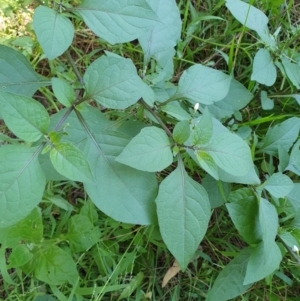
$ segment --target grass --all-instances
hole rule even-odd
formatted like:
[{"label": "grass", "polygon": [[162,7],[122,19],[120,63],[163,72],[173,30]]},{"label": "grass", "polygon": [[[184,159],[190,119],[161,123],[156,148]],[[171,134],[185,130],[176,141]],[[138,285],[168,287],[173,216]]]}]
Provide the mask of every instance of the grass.
[{"label": "grass", "polygon": [[[161,286],[164,276],[173,263],[174,259],[167,250],[156,226],[144,227],[119,223],[99,212],[87,198],[82,186],[68,182],[49,182],[44,200],[40,206],[43,213],[44,240],[53,241],[70,252],[68,243],[64,236],[69,230],[68,221],[72,215],[81,214],[89,218],[94,228],[100,229],[100,236],[96,238],[97,243],[85,252],[73,253],[80,276],[76,287],[65,285],[60,287],[50,286],[16,269],[9,269],[8,272],[15,284],[8,284],[0,274],[0,300],[56,300],[43,297],[46,293],[54,295],[58,300],[87,300],[128,300],[133,301],[162,300],[205,300],[206,292],[222,269],[237,253],[245,244],[241,239],[230,219],[226,208],[222,207],[215,209],[206,235],[193,260],[184,273],[180,272],[172,278],[163,290]],[[195,63],[200,63],[234,75],[237,79],[251,90],[255,95],[249,106],[242,111],[242,123],[233,118],[224,122],[233,127],[251,126],[258,136],[263,136],[270,125],[290,116],[298,116],[296,103],[292,98],[283,96],[296,92],[288,80],[279,75],[275,85],[268,91],[275,101],[275,108],[270,112],[262,110],[259,98],[260,91],[255,83],[250,81],[253,55],[261,45],[253,33],[242,27],[224,7],[224,1],[188,1],[180,0],[178,4],[182,14],[183,26],[182,39],[179,44],[175,61],[175,83],[186,68]],[[8,5],[2,4],[3,10],[0,16],[0,42],[21,50],[42,75],[52,76],[58,73],[69,81],[75,81],[76,78],[65,60],[49,62],[43,59],[42,52],[34,39],[29,21],[33,5],[23,8],[17,3],[7,1]],[[285,257],[279,272],[272,277],[255,284],[242,296],[235,299],[240,301],[265,300],[275,301],[286,300],[299,300],[300,291],[299,286],[300,278],[299,267]],[[78,20],[74,20],[76,28],[76,37],[70,53],[82,74],[89,64],[106,50],[131,58],[135,61],[139,70],[143,55],[138,43],[111,46],[98,39]],[[294,52],[287,55],[298,56],[300,30],[297,23],[299,19],[299,4],[295,1],[286,2],[262,0],[254,2],[256,6],[268,12],[272,33],[280,27],[281,52],[292,46]],[[59,110],[59,105],[54,98],[53,91],[44,87],[35,97],[41,101],[52,114]],[[134,114],[130,112],[116,116],[109,112],[104,112],[117,123],[122,119]],[[269,158],[256,157],[257,164],[266,164]],[[2,122],[0,128],[1,133],[9,135]],[[195,172],[194,177],[203,177]],[[5,256],[11,255],[9,248]]]}]

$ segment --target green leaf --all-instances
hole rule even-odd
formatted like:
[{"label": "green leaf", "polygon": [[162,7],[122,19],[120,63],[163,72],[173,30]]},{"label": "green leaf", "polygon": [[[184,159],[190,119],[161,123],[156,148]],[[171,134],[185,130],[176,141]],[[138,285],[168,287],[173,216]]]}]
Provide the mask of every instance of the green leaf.
[{"label": "green leaf", "polygon": [[[74,112],[69,116],[66,122],[72,124],[72,127],[68,128],[68,136],[64,136],[64,141],[69,141],[81,149],[89,163],[94,179],[92,182],[84,183],[85,188],[93,203],[103,212],[117,221],[121,221],[126,223],[147,225],[156,222],[155,205],[154,201],[157,194],[157,181],[155,173],[142,172],[119,163],[115,159],[129,142],[132,137],[112,130],[116,124],[107,120],[99,110],[88,106],[87,110],[81,113],[84,119],[90,132],[86,134]],[[63,111],[53,118],[53,123],[58,122],[65,112]]]},{"label": "green leaf", "polygon": [[293,189],[294,185],[293,181],[287,176],[281,173],[273,173],[268,179],[265,184],[264,188],[273,196],[277,198],[283,198],[287,196],[291,191]]},{"label": "green leaf", "polygon": [[147,66],[152,56],[162,67],[167,59],[171,58],[171,64],[173,65],[172,59],[175,53],[174,48],[177,44],[180,38],[181,30],[181,22],[180,13],[175,1],[173,0],[147,0],[148,3],[152,9],[158,15],[159,22],[154,23],[152,27],[139,37],[139,41],[144,52],[144,64]]},{"label": "green leaf", "polygon": [[136,103],[142,96],[141,85],[141,80],[137,74],[136,69],[133,63],[130,59],[119,58],[112,56],[102,56],[91,64],[87,69],[84,75],[84,80],[88,96],[87,97],[94,99],[102,105],[108,108],[117,109],[124,109]]},{"label": "green leaf", "polygon": [[140,133],[132,139],[122,152],[116,159],[116,161],[129,166],[143,171],[154,172],[161,171],[172,164],[173,158],[168,137],[164,131],[156,127],[147,127],[142,129]]},{"label": "green leaf", "polygon": [[287,152],[293,144],[297,138],[299,133],[300,119],[296,117],[292,117],[270,128],[267,133],[262,140],[258,145],[262,152],[267,153],[271,155],[276,155],[278,151],[278,146],[281,145]]},{"label": "green leaf", "polygon": [[202,184],[206,191],[208,195],[211,206],[211,208],[215,208],[220,206],[224,204],[224,203],[227,199],[230,193],[231,187],[231,185],[227,183],[215,180],[214,178],[209,175],[206,175],[203,180]]},{"label": "green leaf", "polygon": [[176,94],[177,98],[185,98],[194,105],[198,103],[206,105],[210,105],[223,99],[227,94],[229,90],[230,85],[232,78],[224,73],[220,71],[211,68],[196,64],[184,71],[179,81],[178,88]]},{"label": "green leaf", "polygon": [[72,252],[77,253],[81,252],[85,252],[89,249],[100,240],[100,231],[98,227],[94,227],[90,221],[88,217],[81,215],[72,216],[68,222],[68,232],[66,236],[70,245]]},{"label": "green leaf", "polygon": [[29,250],[27,246],[23,244],[19,245],[17,247],[13,249],[9,257],[10,268],[11,267],[19,267],[25,264],[31,260],[33,256],[33,255]]},{"label": "green leaf", "polygon": [[243,293],[250,288],[251,284],[244,285],[243,282],[245,277],[247,264],[252,250],[248,248],[241,251],[239,255],[232,260],[219,274],[212,287],[209,291],[206,297],[206,301],[226,301],[234,298],[239,296]]},{"label": "green leaf", "polygon": [[212,119],[209,112],[207,108],[203,111],[203,113],[199,121],[194,124],[191,130],[191,143],[194,145],[198,145],[205,144],[209,142],[213,134],[213,128]]},{"label": "green leaf", "polygon": [[287,244],[285,245],[288,245],[292,250],[295,245],[298,249],[300,249],[300,245],[296,238],[289,232],[285,231],[281,232],[278,236]]},{"label": "green leaf", "polygon": [[52,86],[55,96],[60,103],[67,107],[70,107],[75,100],[75,92],[71,85],[64,80],[63,80],[59,78],[52,78]]},{"label": "green leaf", "polygon": [[253,98],[253,94],[240,83],[236,80],[232,78],[230,85],[228,93],[223,99],[211,105],[207,106],[211,114],[217,118],[220,119],[227,117],[229,117],[237,111],[241,109],[247,105],[251,100]]},{"label": "green leaf", "polygon": [[23,219],[17,223],[7,228],[1,229],[0,234],[0,242],[6,246],[6,247],[13,248],[17,247],[19,244],[24,243],[30,244],[31,243],[37,244],[40,243],[43,237],[43,227],[42,216],[39,208],[35,207],[32,212]]},{"label": "green leaf", "polygon": [[89,164],[86,159],[84,155],[78,148],[73,145],[69,143],[58,143],[60,144],[54,145],[50,153],[50,158],[53,165],[58,172],[64,176],[74,181],[87,182],[91,181],[93,179],[90,168]]},{"label": "green leaf", "polygon": [[30,97],[13,94],[0,91],[0,102],[2,110],[2,115],[4,120],[6,124],[13,133],[20,138],[27,141],[33,142],[39,140],[48,128],[50,121],[49,116],[45,108],[39,103]]},{"label": "green leaf", "polygon": [[294,183],[294,186],[290,193],[288,194],[287,198],[294,208],[295,210],[296,211],[300,209],[300,201],[299,197],[300,193],[300,183]]},{"label": "green leaf", "polygon": [[64,53],[72,43],[74,35],[74,27],[69,19],[59,14],[52,9],[45,6],[40,6],[36,8],[33,17],[33,27],[37,37],[38,41],[41,45],[42,49],[49,60],[52,60]]},{"label": "green leaf", "polygon": [[129,0],[121,2],[117,0],[105,1],[107,0],[84,0],[81,5],[73,9],[83,18],[83,19],[89,28],[97,35],[111,44],[128,42],[140,37],[148,31],[156,22],[158,18],[147,2],[146,0]]},{"label": "green leaf", "polygon": [[186,120],[182,120],[176,124],[173,130],[173,137],[176,142],[180,144],[182,144],[189,138],[190,134],[190,125],[188,121]]},{"label": "green leaf", "polygon": [[189,120],[191,117],[191,115],[183,108],[181,103],[177,101],[173,101],[161,107],[162,111],[177,119],[178,120]]},{"label": "green leaf", "polygon": [[9,92],[26,96],[31,97],[39,88],[51,84],[43,78],[37,73],[34,70],[29,62],[22,53],[4,45],[0,45],[0,91]]},{"label": "green leaf", "polygon": [[20,145],[4,145],[0,147],[0,212],[0,228],[11,226],[19,221],[30,213],[37,204],[41,201],[45,186],[46,183],[44,174],[38,162],[38,148],[30,148]]},{"label": "green leaf", "polygon": [[226,5],[227,7],[236,19],[242,24],[249,28],[257,32],[258,34],[263,33],[268,33],[268,21],[269,21],[266,15],[261,11],[253,6],[246,3],[242,1],[236,0],[226,0]]},{"label": "green leaf", "polygon": [[269,51],[266,49],[260,49],[256,54],[254,58],[252,75],[251,76],[251,80],[254,80],[261,84],[268,86],[272,86],[275,83],[277,75],[276,69]]},{"label": "green leaf", "polygon": [[[278,170],[281,172],[285,171],[285,170],[289,164],[290,158],[290,157],[288,153],[283,147],[283,146],[279,144],[278,147],[278,155],[279,161]],[[297,141],[295,145],[298,144],[298,142]],[[293,149],[291,153],[292,155],[293,151]],[[295,146],[292,148],[294,149]]]},{"label": "green leaf", "polygon": [[250,150],[246,142],[236,135],[235,134],[227,133],[228,134],[217,135],[213,136],[209,143],[202,147],[201,146],[201,150],[205,152],[211,156],[216,164],[222,169],[228,173],[237,176],[245,176],[253,167],[253,162],[251,156]]},{"label": "green leaf", "polygon": [[117,301],[126,299],[127,298],[139,287],[142,282],[144,278],[144,274],[141,272],[139,272],[130,282],[126,288],[124,289],[117,300]]},{"label": "green leaf", "polygon": [[259,243],[253,250],[248,262],[246,274],[244,282],[244,286],[245,285],[251,284],[260,280],[268,276],[272,273],[277,269],[278,269],[281,261],[282,257],[280,250],[275,241],[274,241],[267,244],[263,242]]},{"label": "green leaf", "polygon": [[56,246],[52,245],[38,254],[37,258],[35,260],[37,261],[37,265],[34,271],[34,274],[36,278],[50,285],[61,285],[67,282],[74,285],[76,283],[78,276],[75,263],[72,258],[67,252]]},{"label": "green leaf", "polygon": [[285,169],[286,170],[292,171],[294,173],[298,175],[300,175],[300,148],[299,150],[300,144],[300,140],[298,140],[293,147],[289,158],[288,161],[288,163]]},{"label": "green leaf", "polygon": [[239,233],[247,243],[251,245],[258,243],[261,238],[262,234],[260,225],[259,220],[259,208],[257,200],[254,196],[247,196],[230,203],[226,204],[230,217]]},{"label": "green leaf", "polygon": [[184,168],[182,161],[180,160],[176,169],[164,179],[160,185],[158,195],[156,200],[158,217],[160,229],[163,239],[170,251],[179,263],[180,267],[184,270],[193,256],[206,232],[210,216],[210,205],[206,191],[201,185],[188,176]]},{"label": "green leaf", "polygon": [[261,91],[261,103],[263,110],[272,110],[274,107],[274,101],[272,99],[268,98],[267,93],[266,91]]},{"label": "green leaf", "polygon": [[287,59],[282,59],[282,63],[283,65],[287,76],[295,87],[298,89],[300,89],[300,67],[298,64],[292,63]]}]

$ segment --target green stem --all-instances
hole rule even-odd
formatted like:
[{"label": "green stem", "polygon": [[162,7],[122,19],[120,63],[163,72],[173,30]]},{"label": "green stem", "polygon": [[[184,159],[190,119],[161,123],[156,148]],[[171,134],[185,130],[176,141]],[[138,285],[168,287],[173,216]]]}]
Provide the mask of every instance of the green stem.
[{"label": "green stem", "polygon": [[67,58],[71,65],[73,70],[74,71],[79,82],[83,85],[84,85],[84,82],[82,77],[70,54],[69,50],[68,50],[64,53],[66,53]]},{"label": "green stem", "polygon": [[295,260],[296,262],[300,264],[300,257],[285,243],[280,236],[277,236],[278,238],[282,243],[286,249]]}]

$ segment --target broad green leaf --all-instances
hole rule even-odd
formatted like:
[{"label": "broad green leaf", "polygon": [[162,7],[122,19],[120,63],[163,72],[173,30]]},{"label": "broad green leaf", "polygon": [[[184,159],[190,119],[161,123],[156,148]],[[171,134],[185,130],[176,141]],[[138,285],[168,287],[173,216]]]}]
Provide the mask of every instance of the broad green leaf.
[{"label": "broad green leaf", "polygon": [[294,183],[294,186],[290,193],[288,194],[287,198],[294,208],[295,210],[296,211],[300,209],[300,197],[299,199],[300,191],[300,183]]},{"label": "broad green leaf", "polygon": [[294,186],[294,184],[291,179],[287,176],[281,173],[274,173],[268,179],[265,184],[264,187],[271,195],[277,198],[283,198],[287,196],[290,193]]},{"label": "broad green leaf", "polygon": [[186,120],[182,120],[176,124],[173,130],[173,137],[176,142],[180,144],[182,144],[189,138],[190,134],[190,125],[188,121]]},{"label": "broad green leaf", "polygon": [[288,163],[285,169],[286,170],[292,171],[294,173],[298,175],[300,175],[300,148],[299,150],[300,144],[300,140],[298,140],[293,147],[289,158]]},{"label": "broad green leaf", "polygon": [[69,83],[66,82],[66,81],[59,78],[52,78],[52,86],[55,96],[60,103],[67,107],[70,107],[75,100],[75,92],[74,90]]},{"label": "broad green leaf", "polygon": [[74,35],[74,27],[69,19],[59,14],[52,9],[45,6],[40,6],[36,8],[33,17],[33,27],[37,37],[38,41],[41,45],[42,49],[49,60],[52,60],[64,53],[72,43]]},{"label": "broad green leaf", "polygon": [[78,148],[73,145],[69,143],[58,143],[60,144],[54,145],[50,153],[50,158],[53,165],[58,172],[69,179],[74,181],[87,182],[92,180],[92,176],[89,164],[84,155]]},{"label": "broad green leaf", "polygon": [[161,234],[165,243],[170,251],[179,263],[180,267],[184,270],[193,256],[206,232],[210,216],[210,205],[206,191],[201,185],[188,176],[184,168],[182,161],[180,160],[176,169],[164,179],[160,185],[158,195],[156,200],[157,212]]},{"label": "broad green leaf", "polygon": [[25,264],[31,260],[33,256],[33,255],[25,244],[21,244],[12,250],[12,251],[9,257],[9,263],[10,267],[19,267]]},{"label": "broad green leaf", "polygon": [[245,292],[252,285],[250,284],[244,285],[243,283],[245,276],[248,262],[252,249],[248,248],[241,251],[239,255],[236,257],[228,264],[225,267],[219,274],[212,287],[209,291],[206,297],[206,301],[226,301],[237,297]]},{"label": "broad green leaf", "polygon": [[51,245],[51,246],[42,251],[40,251],[35,259],[37,261],[37,265],[34,271],[34,274],[36,278],[50,285],[61,285],[67,282],[73,285],[76,283],[78,276],[75,263],[72,258],[67,252],[55,245]]},{"label": "broad green leaf", "polygon": [[116,159],[116,161],[142,171],[155,172],[161,171],[167,167],[172,163],[173,159],[172,153],[170,147],[170,143],[167,135],[162,129],[155,127],[147,127],[142,129],[140,133],[130,141],[128,145],[124,149],[120,155]]},{"label": "broad green leaf", "polygon": [[128,0],[124,1],[112,0],[108,1],[104,0],[84,0],[81,5],[73,9],[83,18],[83,19],[89,28],[97,35],[111,44],[122,43],[131,41],[146,33],[157,21],[157,16],[151,8],[146,0]]},{"label": "broad green leaf", "polygon": [[299,133],[300,119],[296,117],[292,117],[270,128],[267,133],[262,140],[258,145],[262,152],[267,153],[271,155],[276,155],[278,151],[278,145],[281,145],[287,152],[293,144],[297,138]]},{"label": "broad green leaf", "polygon": [[2,111],[2,115],[4,120],[6,124],[13,133],[20,138],[27,141],[33,142],[39,140],[43,134],[45,134],[50,122],[49,116],[45,108],[39,103],[30,97],[8,93],[0,91],[0,103]]},{"label": "broad green leaf", "polygon": [[192,126],[191,131],[191,137],[190,137],[192,145],[198,145],[205,144],[209,142],[212,136],[213,132],[213,126],[211,117],[209,112],[207,108],[206,108],[203,113],[201,119]]},{"label": "broad green leaf", "polygon": [[272,99],[268,98],[267,93],[266,91],[261,91],[261,95],[260,93],[261,99],[261,103],[263,110],[272,110],[274,107],[274,101]]},{"label": "broad green leaf", "polygon": [[261,84],[268,86],[272,86],[275,83],[277,75],[276,69],[269,51],[266,49],[260,49],[256,54],[254,58],[252,75],[251,76],[251,80],[254,80]]},{"label": "broad green leaf", "polygon": [[225,134],[213,136],[209,143],[202,147],[201,146],[201,150],[205,152],[211,156],[216,164],[222,169],[228,173],[237,176],[244,176],[253,168],[253,164],[249,147],[246,142],[236,135],[234,134],[228,133]]},{"label": "broad green leaf", "polygon": [[249,188],[242,188],[235,190],[230,193],[228,200],[228,202],[237,202],[242,199],[250,197],[254,197],[255,195],[251,189]]},{"label": "broad green leaf", "polygon": [[34,70],[29,62],[22,53],[4,45],[0,45],[0,91],[9,92],[27,96],[30,97],[41,87],[48,85],[51,84],[43,78],[37,73]]},{"label": "broad green leaf", "polygon": [[87,92],[89,98],[94,99],[102,105],[108,108],[117,109],[125,109],[138,101],[142,97],[141,84],[141,80],[137,74],[136,69],[133,63],[130,59],[119,58],[111,56],[102,56],[91,64],[87,69],[84,75],[84,80]]},{"label": "broad green leaf", "polygon": [[[155,205],[154,201],[157,194],[157,181],[155,173],[142,172],[119,163],[115,159],[129,142],[132,137],[113,130],[115,124],[107,120],[99,110],[88,106],[86,111],[81,113],[86,122],[90,132],[88,135],[73,112],[66,121],[72,125],[68,130],[68,135],[63,138],[64,141],[71,142],[81,149],[89,163],[94,178],[94,182],[85,183],[85,188],[93,203],[103,212],[117,221],[121,221],[126,223],[147,225],[156,222]],[[60,119],[64,112],[63,110],[53,118],[53,125]]]},{"label": "broad green leaf", "polygon": [[283,65],[287,76],[295,87],[298,89],[300,89],[300,67],[298,64],[292,63],[287,59],[283,59],[282,62]]},{"label": "broad green leaf", "polygon": [[[278,153],[279,163],[278,168],[279,172],[284,172],[287,167],[288,167],[290,159],[290,157],[288,153],[283,147],[283,146],[279,144],[278,147]],[[291,154],[292,154],[295,147],[298,143],[297,141],[293,148]]]},{"label": "broad green leaf", "polygon": [[145,64],[147,66],[152,56],[162,67],[164,65],[164,61],[171,59],[171,64],[173,64],[172,59],[174,55],[174,51],[173,49],[177,44],[178,40],[180,39],[181,29],[181,22],[180,13],[176,3],[174,0],[148,0],[147,2],[153,10],[158,16],[159,22],[154,23],[145,33],[138,38],[144,53],[144,58]]},{"label": "broad green leaf", "polygon": [[195,154],[198,162],[201,168],[205,170],[208,174],[214,178],[214,179],[219,180],[218,166],[216,164],[211,155],[201,150],[197,151],[195,151]]},{"label": "broad green leaf", "polygon": [[202,179],[202,184],[206,191],[208,195],[211,206],[211,208],[215,208],[220,206],[224,204],[224,203],[227,199],[230,193],[231,187],[231,185],[227,183],[215,180],[214,178],[209,175],[207,175]]},{"label": "broad green leaf", "polygon": [[268,248],[268,244],[275,241],[275,237],[276,237],[279,225],[277,212],[276,209],[270,202],[263,198],[260,199],[259,208],[259,222],[261,226],[262,236],[262,238],[265,243],[265,247]]},{"label": "broad green leaf", "polygon": [[247,105],[251,100],[253,98],[253,94],[240,83],[236,80],[232,78],[230,85],[228,93],[223,99],[211,105],[207,106],[211,114],[215,117],[219,119],[226,118],[224,117],[229,117],[237,111],[241,109]]},{"label": "broad green leaf", "polygon": [[15,224],[30,213],[37,205],[41,201],[45,186],[46,183],[44,174],[38,162],[38,148],[30,148],[20,145],[4,145],[0,147],[0,212],[0,228],[7,227]]},{"label": "broad green leaf", "polygon": [[75,215],[70,218],[68,222],[68,232],[66,235],[71,249],[73,253],[85,252],[100,240],[100,231],[98,227],[94,227],[90,221],[88,217],[81,215]]},{"label": "broad green leaf", "polygon": [[260,225],[259,220],[259,208],[257,200],[254,196],[248,196],[226,204],[226,206],[229,212],[230,217],[239,233],[248,244],[250,245],[258,243],[261,238],[262,234]]},{"label": "broad green leaf", "polygon": [[230,85],[232,78],[224,73],[220,71],[197,64],[185,70],[179,80],[178,89],[175,95],[179,98],[185,98],[194,105],[198,103],[206,105],[210,105],[223,99],[227,94],[229,90]]},{"label": "broad green leaf", "polygon": [[268,276],[272,273],[279,268],[280,263],[282,259],[282,256],[279,247],[274,241],[267,244],[263,242],[259,243],[252,251],[251,255],[248,262],[246,274],[244,281],[244,285],[251,284],[260,280]]},{"label": "broad green leaf", "polygon": [[32,243],[36,244],[40,243],[43,237],[43,227],[42,216],[40,211],[37,207],[32,210],[32,212],[23,219],[17,223],[7,228],[1,229],[0,234],[0,243],[4,245],[9,248],[14,248],[22,243],[28,243],[28,244]]},{"label": "broad green leaf", "polygon": [[188,120],[192,117],[191,116],[185,109],[180,102],[176,101],[173,101],[161,107],[162,111],[177,119],[182,121],[184,120]]},{"label": "broad green leaf", "polygon": [[268,33],[268,21],[269,21],[266,15],[260,10],[251,5],[239,0],[226,0],[226,5],[227,7],[236,19],[242,24],[251,29],[255,31],[259,34],[262,33]]}]

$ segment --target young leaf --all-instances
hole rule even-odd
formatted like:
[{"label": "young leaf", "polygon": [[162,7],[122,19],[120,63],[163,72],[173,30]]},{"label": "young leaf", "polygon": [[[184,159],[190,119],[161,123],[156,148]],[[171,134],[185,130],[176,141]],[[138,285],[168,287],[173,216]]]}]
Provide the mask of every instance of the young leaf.
[{"label": "young leaf", "polygon": [[259,34],[261,33],[264,34],[268,33],[268,21],[269,21],[266,15],[260,10],[249,4],[239,0],[226,0],[226,5],[227,7],[236,19],[242,24],[251,29],[255,31]]},{"label": "young leaf", "polygon": [[56,170],[64,176],[74,181],[87,182],[92,180],[92,176],[89,164],[86,159],[84,155],[78,148],[73,145],[69,143],[60,143],[55,145],[54,145],[50,153],[50,158],[52,163]]},{"label": "young leaf", "polygon": [[158,217],[160,229],[163,239],[170,251],[179,263],[180,267],[184,270],[193,256],[206,232],[210,216],[210,205],[206,191],[201,185],[188,176],[180,159],[177,168],[161,182],[159,192],[156,200]]},{"label": "young leaf", "polygon": [[50,121],[49,116],[45,108],[39,103],[33,99],[28,97],[4,92],[0,91],[0,102],[2,109],[2,115],[4,120],[6,124],[13,133],[20,138],[26,141],[34,142],[40,139],[43,133],[45,133],[48,128]]},{"label": "young leaf", "polygon": [[268,86],[272,86],[275,83],[277,75],[276,68],[274,64],[271,56],[268,50],[266,49],[260,49],[256,54],[254,58],[253,67],[253,71],[251,76],[251,80],[254,80],[261,84]]},{"label": "young leaf", "polygon": [[44,79],[37,73],[34,70],[29,62],[22,53],[15,50],[13,48],[2,45],[0,45],[0,91],[9,92],[17,94],[24,95],[30,97],[36,92],[38,88],[48,85],[50,85],[50,83]]},{"label": "young leaf", "polygon": [[232,260],[220,273],[214,283],[213,287],[209,291],[206,297],[206,301],[216,301],[214,300],[222,301],[226,301],[237,297],[245,292],[252,284],[243,284],[246,272],[246,269],[251,252],[250,247],[241,251],[239,255]]},{"label": "young leaf", "polygon": [[176,101],[173,101],[161,107],[162,111],[172,116],[178,120],[188,120],[192,117],[191,116],[182,106],[180,102]]},{"label": "young leaf", "polygon": [[287,196],[291,191],[293,189],[294,185],[293,181],[287,176],[281,173],[274,173],[269,177],[264,186],[265,189],[273,196],[277,198],[283,198]]},{"label": "young leaf", "polygon": [[122,43],[131,41],[139,37],[144,34],[156,23],[158,18],[147,2],[146,0],[132,0],[124,1],[112,0],[108,1],[104,0],[84,0],[81,5],[73,9],[83,18],[83,19],[89,28],[97,35],[111,44]]},{"label": "young leaf", "polygon": [[300,67],[298,64],[292,63],[288,60],[287,59],[283,59],[282,62],[283,65],[287,76],[291,81],[294,86],[298,89],[300,89]]},{"label": "young leaf", "polygon": [[165,53],[173,58],[174,50],[170,51],[176,46],[181,34],[181,22],[180,13],[176,3],[174,0],[149,0],[147,1],[150,6],[156,13],[158,17],[159,21],[153,24],[149,30],[139,37],[139,41],[144,52],[144,57],[145,65],[148,65],[151,57],[153,57],[159,62],[166,59],[166,56],[161,53]]},{"label": "young leaf", "polygon": [[38,162],[38,157],[37,148],[30,148],[20,145],[4,145],[0,147],[0,212],[0,228],[8,227],[16,223],[29,214],[37,205],[41,201],[46,182],[44,174]]},{"label": "young leaf", "polygon": [[133,63],[130,59],[119,58],[114,56],[102,56],[91,64],[87,69],[84,75],[84,80],[87,92],[89,98],[92,98],[107,108],[118,109],[124,109],[137,102],[142,97],[141,86],[141,80],[137,74],[136,69]]},{"label": "young leaf", "polygon": [[261,91],[261,103],[263,110],[272,110],[274,107],[274,101],[272,99],[268,98],[267,93],[266,91]]},{"label": "young leaf", "polygon": [[191,130],[191,137],[190,137],[192,145],[203,145],[209,142],[213,134],[213,126],[211,117],[209,112],[207,108],[206,108],[203,113],[200,120],[194,124]]},{"label": "young leaf", "polygon": [[64,53],[68,48],[71,44],[74,36],[74,27],[69,19],[59,14],[52,9],[45,6],[39,6],[35,11],[33,17],[33,27],[36,34],[39,42],[48,59],[52,60]]},{"label": "young leaf", "polygon": [[164,131],[156,127],[147,127],[142,129],[140,133],[130,141],[128,145],[124,149],[120,155],[116,159],[116,161],[129,166],[143,171],[154,172],[161,171],[167,167],[172,163],[173,159],[172,153],[170,147],[170,143],[168,137]]},{"label": "young leaf", "polygon": [[257,146],[260,147],[261,151],[267,153],[271,155],[276,155],[278,150],[278,145],[281,145],[287,152],[297,138],[299,133],[300,119],[296,117],[292,117],[280,123],[269,129],[267,133],[264,137],[262,141]]},{"label": "young leaf", "polygon": [[246,274],[244,281],[244,285],[251,284],[260,280],[268,276],[272,273],[279,268],[280,263],[282,259],[282,256],[279,248],[277,244],[273,241],[268,243],[262,242],[257,245],[253,250],[248,262]]},{"label": "young leaf", "polygon": [[77,282],[78,274],[75,263],[72,258],[67,252],[60,248],[54,245],[53,245],[44,250],[39,252],[35,259],[37,261],[37,265],[34,271],[34,274],[36,278],[50,285],[61,285],[67,282],[73,285]]},{"label": "young leaf", "polygon": [[59,78],[52,78],[52,86],[55,96],[60,103],[67,107],[70,107],[75,100],[75,92],[74,90],[69,83],[66,82],[66,81]]},{"label": "young leaf", "polygon": [[201,146],[201,150],[205,152],[211,156],[216,164],[222,169],[228,173],[237,176],[245,176],[253,167],[253,162],[251,156],[250,150],[246,142],[236,135],[229,133],[213,136],[209,143],[202,147]]},{"label": "young leaf", "polygon": [[182,144],[189,138],[190,134],[190,125],[188,121],[186,120],[182,120],[176,124],[173,130],[173,137],[176,142],[180,144]]},{"label": "young leaf", "polygon": [[206,105],[210,105],[223,99],[227,94],[229,90],[230,84],[232,78],[224,73],[220,71],[197,64],[184,71],[179,81],[178,88],[176,94],[177,98],[185,98],[194,105],[198,103]]},{"label": "young leaf", "polygon": [[98,227],[94,227],[90,221],[88,217],[81,215],[75,215],[70,218],[68,222],[68,232],[66,235],[71,249],[73,253],[85,252],[100,240],[100,231]]}]

